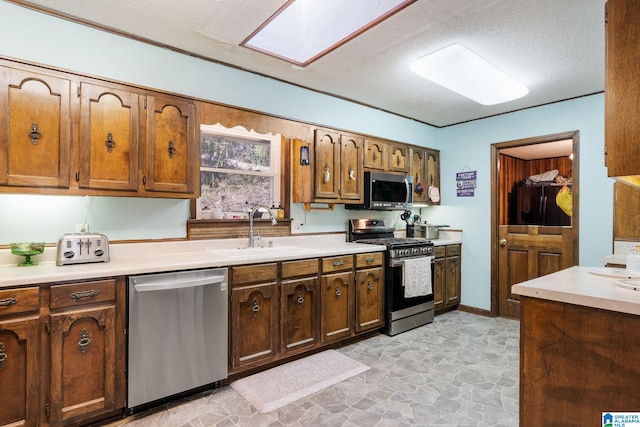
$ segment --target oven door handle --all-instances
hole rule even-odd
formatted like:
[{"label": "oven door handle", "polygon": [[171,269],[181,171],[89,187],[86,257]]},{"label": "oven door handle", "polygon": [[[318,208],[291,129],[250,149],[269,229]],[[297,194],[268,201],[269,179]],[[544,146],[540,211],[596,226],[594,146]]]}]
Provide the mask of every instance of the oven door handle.
[{"label": "oven door handle", "polygon": [[391,258],[389,262],[389,266],[393,268],[402,266],[403,265],[405,260],[410,259],[419,258],[423,257],[427,258],[433,263],[435,259],[435,256],[431,255],[427,256],[428,255],[420,255],[420,256],[401,258],[397,259]]}]

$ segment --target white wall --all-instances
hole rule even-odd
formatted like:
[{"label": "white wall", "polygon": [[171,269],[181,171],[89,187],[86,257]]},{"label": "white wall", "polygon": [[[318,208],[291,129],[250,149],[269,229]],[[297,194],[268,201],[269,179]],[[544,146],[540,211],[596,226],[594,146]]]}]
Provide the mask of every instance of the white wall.
[{"label": "white wall", "polygon": [[[434,148],[441,150],[442,206],[413,210],[432,222],[444,223],[463,229],[462,304],[485,309],[490,309],[490,143],[575,130],[580,130],[580,265],[601,265],[600,258],[611,252],[612,181],[607,179],[603,163],[603,95],[597,95],[441,129],[430,126],[273,80],[95,30],[0,1],[0,55],[183,94],[299,120]],[[114,240],[184,237],[188,208],[187,201],[95,197],[23,196],[0,194],[0,244],[23,240],[43,240],[54,243],[63,232],[71,232],[87,217],[92,230],[102,232]],[[364,214],[337,206],[333,212],[305,212],[299,203],[291,207],[292,217],[303,222],[303,232],[345,230],[347,218],[356,218]],[[478,171],[478,187],[473,198],[457,198],[455,194],[455,173],[467,168]],[[399,211],[375,215],[398,220]],[[404,228],[404,223],[398,222],[398,228]]]},{"label": "white wall", "polygon": [[[612,243],[613,181],[607,177],[603,152],[604,128],[604,96],[600,94],[440,129],[440,142],[442,151],[441,168],[442,206],[423,209],[423,216],[432,222],[449,224],[464,230],[462,274],[462,304],[485,309],[490,309],[490,208],[490,166],[490,144],[506,141],[571,131],[579,130],[579,176],[580,182],[579,205],[579,264],[586,266],[602,266],[602,257],[612,253]],[[477,186],[474,197],[456,197],[455,174],[468,168],[477,171]]]}]

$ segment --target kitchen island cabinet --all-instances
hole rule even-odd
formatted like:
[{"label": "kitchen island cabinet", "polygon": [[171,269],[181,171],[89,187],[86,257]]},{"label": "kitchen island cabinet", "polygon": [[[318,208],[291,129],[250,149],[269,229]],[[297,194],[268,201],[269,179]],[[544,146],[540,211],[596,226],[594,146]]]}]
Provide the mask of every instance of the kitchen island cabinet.
[{"label": "kitchen island cabinet", "polygon": [[637,334],[640,329],[640,292],[616,286],[614,278],[595,276],[585,267],[573,267],[516,285],[512,291],[520,296],[521,317],[520,324],[520,426],[562,425],[571,426],[602,425],[602,413],[635,411],[640,405],[637,380],[640,376],[640,369],[636,355],[640,353],[640,341]]}]

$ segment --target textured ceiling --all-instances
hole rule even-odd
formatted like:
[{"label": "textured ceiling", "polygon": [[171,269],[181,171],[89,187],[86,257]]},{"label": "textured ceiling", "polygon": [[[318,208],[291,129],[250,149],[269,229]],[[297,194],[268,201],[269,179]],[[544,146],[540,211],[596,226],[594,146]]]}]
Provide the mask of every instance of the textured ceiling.
[{"label": "textured ceiling", "polygon": [[[41,10],[52,10],[87,23],[92,23],[220,62],[334,95],[436,126],[444,126],[604,91],[604,0],[420,0],[303,69],[238,45],[283,4],[285,0],[122,0],[8,0],[14,3],[34,6]],[[527,86],[531,90],[525,98],[494,106],[483,106],[420,78],[408,69],[412,60],[455,42],[461,43]]]}]

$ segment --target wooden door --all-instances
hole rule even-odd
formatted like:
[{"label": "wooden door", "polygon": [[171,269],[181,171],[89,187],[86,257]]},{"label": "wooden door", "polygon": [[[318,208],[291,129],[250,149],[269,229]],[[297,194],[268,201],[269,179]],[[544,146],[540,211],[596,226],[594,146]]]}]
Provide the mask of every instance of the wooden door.
[{"label": "wooden door", "polygon": [[282,303],[282,352],[288,354],[293,354],[310,349],[319,342],[320,332],[320,325],[319,320],[320,308],[319,282],[317,276],[295,280],[290,280],[282,283],[283,296]]},{"label": "wooden door", "polygon": [[444,306],[447,307],[453,306],[459,304],[460,300],[461,282],[461,276],[460,255],[448,256],[445,260],[445,273],[446,277],[445,279]]},{"label": "wooden door", "polygon": [[341,168],[340,161],[340,155],[341,145],[338,133],[316,129],[315,134],[314,146],[315,162],[315,197],[322,199],[338,199],[340,186],[340,172]]},{"label": "wooden door", "polygon": [[441,258],[436,258],[433,265],[433,281],[434,303],[434,310],[437,312],[445,308],[445,270],[445,258],[443,257]]},{"label": "wooden door", "polygon": [[519,297],[511,292],[511,287],[516,284],[564,269],[575,265],[574,252],[574,235],[571,227],[551,226],[516,225],[500,225],[499,230],[499,315],[504,317],[519,318],[520,314],[520,304]]},{"label": "wooden door", "polygon": [[328,342],[351,336],[353,331],[353,310],[352,293],[354,276],[352,272],[345,272],[341,273],[330,274],[322,276],[322,338],[323,342]]},{"label": "wooden door", "polygon": [[68,80],[42,74],[4,67],[0,67],[0,184],[19,186],[48,187],[69,188],[70,165],[71,128],[70,119],[70,84]]},{"label": "wooden door", "polygon": [[195,181],[195,171],[199,171],[199,165],[195,164],[196,158],[194,107],[192,102],[182,98],[165,96],[149,96],[147,106],[147,125],[145,174],[143,180],[146,190],[190,194],[194,193]]},{"label": "wooden door", "polygon": [[231,294],[231,317],[232,370],[239,370],[240,368],[253,366],[275,359],[278,354],[278,312],[279,308],[276,282],[232,289]]},{"label": "wooden door", "polygon": [[112,87],[104,87],[86,83],[81,83],[81,124],[79,186],[84,188],[137,191],[139,164],[138,158],[139,142],[139,94]]},{"label": "wooden door", "polygon": [[388,167],[387,165],[388,161],[388,146],[385,142],[373,139],[366,139],[364,142],[364,165],[366,168],[385,171]]},{"label": "wooden door", "polygon": [[39,322],[37,312],[35,315],[6,320],[0,320],[0,383],[3,387],[4,392],[0,402],[0,426],[5,427],[13,426],[34,427],[38,425],[38,414],[40,406],[39,391],[40,376],[39,372],[40,366],[38,354]]},{"label": "wooden door", "polygon": [[[439,155],[439,151],[435,150],[427,150],[426,169],[426,180],[425,185],[427,189],[431,186],[433,186],[439,189],[440,187],[440,172]],[[440,204],[440,200],[432,200],[427,193],[427,199],[430,204]]]},{"label": "wooden door", "polygon": [[341,168],[339,193],[340,199],[347,201],[363,202],[363,155],[362,157],[363,142],[361,138],[345,135],[341,135],[340,140],[341,145],[340,158]]},{"label": "wooden door", "polygon": [[382,266],[376,268],[357,270],[356,273],[356,332],[358,332],[382,326],[384,322],[384,278]]},{"label": "wooden door", "polygon": [[50,409],[51,424],[55,426],[64,426],[75,420],[110,412],[117,409],[115,371],[117,365],[116,340],[116,307],[113,305],[105,307],[78,308],[71,311],[51,315],[51,382],[49,398],[47,404]]},{"label": "wooden door", "polygon": [[399,144],[391,145],[391,152],[389,166],[389,170],[396,172],[409,173],[409,156],[408,152],[409,150],[408,146]]}]

